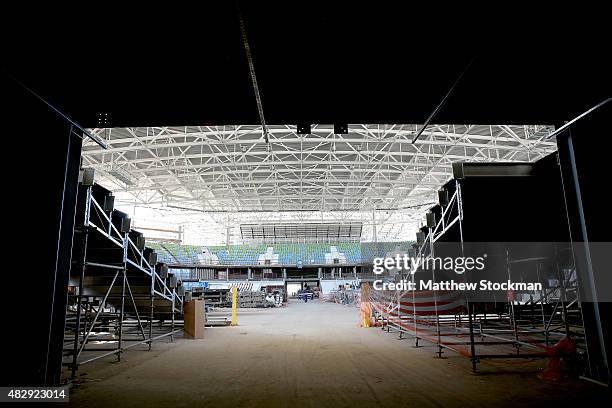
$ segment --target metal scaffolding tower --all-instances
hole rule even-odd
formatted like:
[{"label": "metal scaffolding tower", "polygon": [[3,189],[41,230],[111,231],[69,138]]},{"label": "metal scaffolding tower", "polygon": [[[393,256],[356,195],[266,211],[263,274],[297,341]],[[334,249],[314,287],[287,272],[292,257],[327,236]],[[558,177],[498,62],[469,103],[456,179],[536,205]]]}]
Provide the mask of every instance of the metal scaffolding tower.
[{"label": "metal scaffolding tower", "polygon": [[168,273],[167,265],[157,262],[157,254],[145,245],[145,240],[142,234],[130,228],[130,219],[123,213],[114,209],[114,197],[109,191],[94,183],[93,170],[87,168],[81,172],[77,202],[77,220],[74,231],[72,264],[68,289],[68,304],[65,324],[64,347],[64,365],[70,370],[70,378],[74,379],[80,365],[108,356],[115,355],[119,361],[124,350],[143,345],[150,350],[154,341],[167,337],[171,339],[180,329],[176,324],[175,316],[182,314],[183,298],[176,289],[180,287],[176,276]]}]

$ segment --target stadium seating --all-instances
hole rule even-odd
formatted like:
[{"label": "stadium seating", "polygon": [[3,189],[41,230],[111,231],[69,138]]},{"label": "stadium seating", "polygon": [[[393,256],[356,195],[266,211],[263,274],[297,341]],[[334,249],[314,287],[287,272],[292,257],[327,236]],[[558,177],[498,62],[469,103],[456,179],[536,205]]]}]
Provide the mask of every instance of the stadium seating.
[{"label": "stadium seating", "polygon": [[345,243],[343,244],[337,244],[336,246],[338,251],[346,256],[347,263],[360,263],[362,260],[361,244]]},{"label": "stadium seating", "polygon": [[160,243],[152,242],[147,242],[146,245],[154,250],[157,254],[158,258],[158,262],[162,262],[168,264],[176,264],[177,260],[169,253],[167,249],[163,247]]},{"label": "stadium seating", "polygon": [[330,244],[303,244],[303,248],[304,252],[303,257],[303,265],[316,264],[325,264],[325,254],[330,252]]},{"label": "stadium seating", "polygon": [[[226,263],[230,264],[239,265],[253,265],[257,264],[258,259],[261,254],[265,253],[268,247],[267,245],[234,245],[225,247],[227,254],[226,259],[227,259]],[[221,257],[218,258],[221,260]]]},{"label": "stadium seating", "polygon": [[297,265],[298,261],[302,259],[303,250],[301,244],[272,244],[273,249],[273,253],[277,253],[279,255],[278,262],[279,264],[290,265]]},{"label": "stadium seating", "polygon": [[[271,244],[216,246],[179,245],[174,243],[146,243],[157,252],[160,262],[171,264],[196,264],[247,265],[257,265],[259,260],[267,253],[272,255],[273,263],[284,265],[320,265],[327,264],[332,253],[339,257],[342,263],[355,264],[366,262],[371,262],[374,257],[383,257],[394,251],[407,251],[413,242],[380,242],[376,243],[356,243],[322,244]],[[207,256],[202,256],[203,250],[207,252]]]}]

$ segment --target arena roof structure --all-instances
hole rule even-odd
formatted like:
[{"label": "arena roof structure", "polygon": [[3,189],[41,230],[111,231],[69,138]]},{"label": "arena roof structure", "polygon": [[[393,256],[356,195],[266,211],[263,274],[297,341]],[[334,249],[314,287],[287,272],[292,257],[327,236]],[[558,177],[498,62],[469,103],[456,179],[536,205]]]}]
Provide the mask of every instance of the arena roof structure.
[{"label": "arena roof structure", "polygon": [[241,238],[246,242],[287,243],[312,242],[360,242],[361,234],[363,228],[362,223],[348,223],[344,224],[332,223],[269,223],[265,224],[244,224],[240,225]]},{"label": "arena roof structure", "polygon": [[240,224],[275,222],[361,222],[379,225],[381,232],[387,224],[415,222],[435,199],[437,190],[451,177],[453,161],[533,162],[557,150],[555,140],[546,137],[555,129],[544,125],[489,125],[443,124],[428,126],[415,142],[414,138],[422,126],[413,124],[349,124],[346,133],[336,134],[333,125],[313,124],[308,134],[299,134],[296,125],[268,125],[266,138],[260,125],[113,128],[90,129],[92,133],[105,141],[109,149],[104,149],[91,140],[84,140],[83,166],[96,169],[98,181],[116,193],[118,203],[150,207],[203,212],[238,228]]}]

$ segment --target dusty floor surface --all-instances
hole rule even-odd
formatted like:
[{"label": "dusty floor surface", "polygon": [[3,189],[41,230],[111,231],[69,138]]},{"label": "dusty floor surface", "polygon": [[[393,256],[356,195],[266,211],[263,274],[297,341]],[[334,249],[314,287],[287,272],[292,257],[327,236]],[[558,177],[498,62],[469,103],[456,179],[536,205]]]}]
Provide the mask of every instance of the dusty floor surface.
[{"label": "dusty floor surface", "polygon": [[396,335],[384,333],[378,328],[363,329],[358,327],[358,311],[346,306],[315,301],[306,304],[293,301],[287,308],[246,310],[239,312],[237,327],[222,327],[207,329],[205,340],[176,339],[174,343],[155,343],[152,351],[131,350],[125,353],[120,364],[109,358],[81,367],[83,383],[73,389],[70,405],[82,407],[152,407],[161,406],[184,407],[340,407],[381,406],[437,407],[460,406],[464,407],[537,406],[610,406],[610,396],[598,386],[578,380],[568,380],[557,383],[547,383],[537,379],[536,374],[546,361],[482,363],[480,374],[470,374],[469,360],[448,351],[443,359],[435,358],[435,349],[429,345],[415,349],[412,340],[398,340]]}]

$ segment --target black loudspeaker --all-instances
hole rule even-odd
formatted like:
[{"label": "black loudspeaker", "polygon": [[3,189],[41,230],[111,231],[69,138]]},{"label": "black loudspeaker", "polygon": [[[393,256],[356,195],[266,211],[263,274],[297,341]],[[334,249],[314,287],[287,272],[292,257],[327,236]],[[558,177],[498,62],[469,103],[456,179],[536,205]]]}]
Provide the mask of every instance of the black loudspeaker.
[{"label": "black loudspeaker", "polygon": [[449,201],[449,197],[448,192],[447,190],[439,190],[438,192],[438,196],[439,204],[444,207],[448,205]]},{"label": "black loudspeaker", "polygon": [[139,235],[137,238],[135,243],[137,247],[140,251],[143,251],[145,247],[146,241],[145,237],[143,235]]},{"label": "black loudspeaker", "polygon": [[334,134],[348,134],[348,125],[343,123],[341,124],[334,124]]},{"label": "black loudspeaker", "polygon": [[151,248],[147,247],[143,250],[143,254],[145,259],[148,263],[148,264],[152,266],[156,265],[157,261],[157,253]]},{"label": "black loudspeaker", "polygon": [[310,134],[311,132],[311,124],[297,124],[296,129],[297,127],[296,132],[298,134]]},{"label": "black loudspeaker", "polygon": [[165,279],[168,277],[168,268],[167,264],[163,263],[158,263],[156,266],[156,271],[160,277],[160,278]]},{"label": "black loudspeaker", "polygon": [[176,275],[172,274],[170,275],[169,275],[167,284],[169,288],[175,288],[177,287],[178,279]]},{"label": "black loudspeaker", "polygon": [[130,231],[131,225],[131,219],[128,217],[123,217],[121,220],[121,227],[120,232],[123,233],[127,233]]},{"label": "black loudspeaker", "polygon": [[94,185],[95,173],[94,169],[90,168],[85,168],[87,169],[82,169],[79,174],[79,183],[80,181],[83,186],[92,186]]},{"label": "black loudspeaker", "polygon": [[464,177],[463,162],[453,162],[452,164],[453,178],[456,179],[463,179]]},{"label": "black loudspeaker", "polygon": [[425,236],[423,232],[422,231],[418,231],[416,234],[417,244],[419,244],[419,245],[424,243],[424,240]]},{"label": "black loudspeaker", "polygon": [[436,225],[436,218],[435,213],[429,212],[426,215],[426,221],[427,227],[434,228]]},{"label": "black loudspeaker", "polygon": [[109,195],[104,197],[104,203],[103,208],[105,212],[109,212],[113,211],[114,207],[115,197],[111,195]]}]

